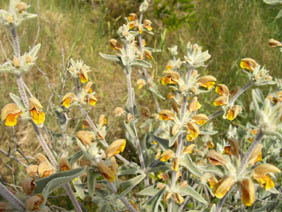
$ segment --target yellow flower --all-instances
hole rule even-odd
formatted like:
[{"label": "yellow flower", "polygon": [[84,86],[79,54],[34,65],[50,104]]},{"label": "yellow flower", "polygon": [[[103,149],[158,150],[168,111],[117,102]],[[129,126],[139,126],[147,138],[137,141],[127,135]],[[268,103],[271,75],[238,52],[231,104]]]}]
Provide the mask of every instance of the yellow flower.
[{"label": "yellow flower", "polygon": [[232,155],[231,152],[231,146],[225,146],[224,149],[223,154],[225,154],[231,156]]},{"label": "yellow flower", "polygon": [[229,90],[227,86],[223,84],[218,84],[216,87],[215,92],[222,96],[228,96],[229,94]]},{"label": "yellow flower", "polygon": [[214,150],[210,150],[207,154],[207,158],[209,162],[213,165],[224,165],[226,164],[226,160],[222,155],[218,153]]},{"label": "yellow flower", "polygon": [[126,144],[126,140],[124,139],[117,139],[119,140],[115,140],[107,149],[106,152],[107,158],[109,158],[124,151]]},{"label": "yellow flower", "polygon": [[210,188],[213,189],[214,187],[218,182],[217,178],[214,176],[213,176],[209,178],[208,181]]},{"label": "yellow flower", "polygon": [[93,95],[91,94],[89,94],[85,96],[84,101],[85,102],[90,104],[88,105],[95,106],[97,102],[97,98]]},{"label": "yellow flower", "polygon": [[250,70],[248,71],[253,72],[257,66],[258,65],[255,60],[254,60],[251,58],[243,58],[240,63],[240,67],[243,69]]},{"label": "yellow flower", "polygon": [[17,120],[20,115],[22,112],[19,107],[15,104],[13,103],[11,103],[4,106],[1,111],[1,121],[4,121],[5,119],[5,125],[11,127],[11,126],[15,126],[17,124]]},{"label": "yellow flower", "polygon": [[186,138],[188,141],[192,141],[196,139],[198,136],[200,132],[200,130],[198,126],[194,123],[193,122],[189,122],[186,127],[187,127],[188,134],[187,134]]},{"label": "yellow flower", "polygon": [[204,114],[199,114],[195,115],[192,119],[193,120],[199,125],[203,125],[207,122],[208,118],[208,116]]},{"label": "yellow flower", "polygon": [[168,110],[161,110],[159,114],[160,118],[160,120],[174,120],[175,116],[175,115],[172,111]]},{"label": "yellow flower", "polygon": [[214,149],[215,147],[215,143],[214,145],[213,141],[209,140],[207,143],[208,148],[210,149]]},{"label": "yellow flower", "polygon": [[33,97],[29,99],[30,103],[30,109],[29,107],[30,115],[32,120],[35,124],[40,125],[44,123],[45,119],[45,114],[43,110],[43,106],[41,104],[36,98]]},{"label": "yellow flower", "polygon": [[250,206],[254,203],[255,199],[255,187],[252,180],[250,178],[246,178],[242,180],[241,179],[241,183],[240,181],[242,191],[241,192],[241,197],[242,201],[245,206]]},{"label": "yellow flower", "polygon": [[143,26],[149,31],[153,30],[152,29],[152,25],[151,27],[152,22],[150,20],[146,19],[147,20],[144,20]]},{"label": "yellow flower", "polygon": [[218,97],[218,98],[214,100],[213,104],[215,105],[213,106],[222,106],[227,104],[228,102],[228,96],[222,96]]},{"label": "yellow flower", "polygon": [[67,93],[63,98],[61,104],[63,106],[66,108],[69,108],[72,102],[76,100],[76,96],[72,93]]},{"label": "yellow flower", "polygon": [[138,19],[138,16],[134,13],[130,13],[128,17],[128,21],[134,21]]},{"label": "yellow flower", "polygon": [[24,12],[27,8],[27,4],[23,2],[19,2],[17,3],[16,3],[15,7],[18,11],[20,13]]},{"label": "yellow flower", "polygon": [[201,108],[201,104],[199,102],[197,97],[193,97],[192,101],[191,102],[188,106],[188,110],[189,112],[193,112],[199,110]]},{"label": "yellow flower", "polygon": [[174,85],[178,84],[179,78],[180,80],[180,75],[179,73],[175,71],[168,70],[163,72],[165,73],[163,74],[166,74],[166,76],[162,78],[161,79],[161,84],[166,86],[167,85]]},{"label": "yellow flower", "polygon": [[263,146],[262,144],[258,144],[255,148],[251,155],[249,159],[248,165],[251,166],[255,164],[256,162],[261,161],[262,157],[262,150]]},{"label": "yellow flower", "polygon": [[235,181],[234,177],[230,176],[226,176],[217,183],[216,184],[213,189],[213,193],[214,193],[216,197],[220,199],[224,197],[225,195],[231,188],[235,182]]},{"label": "yellow flower", "polygon": [[171,150],[166,150],[168,151],[163,152],[160,157],[160,161],[165,162],[172,158],[174,156],[174,152]]},{"label": "yellow flower", "polygon": [[87,82],[88,82],[88,77],[87,70],[85,68],[81,68],[83,69],[79,70],[79,73],[78,73],[81,83],[83,83],[83,84]]},{"label": "yellow flower", "polygon": [[242,111],[242,107],[238,105],[235,105],[230,108],[229,109],[227,113],[226,118],[231,121],[235,119],[240,112]]},{"label": "yellow flower", "polygon": [[215,84],[216,78],[210,75],[205,76],[201,77],[197,80],[197,83],[199,83],[199,86],[209,89],[213,88],[214,84]]},{"label": "yellow flower", "polygon": [[269,174],[274,173],[280,173],[281,171],[276,167],[270,164],[262,164],[258,166],[254,169],[254,171],[253,178],[261,185],[265,185],[265,189],[268,190],[274,187],[275,185],[271,178]]},{"label": "yellow flower", "polygon": [[141,89],[146,83],[144,79],[138,79],[137,82],[138,89]]}]

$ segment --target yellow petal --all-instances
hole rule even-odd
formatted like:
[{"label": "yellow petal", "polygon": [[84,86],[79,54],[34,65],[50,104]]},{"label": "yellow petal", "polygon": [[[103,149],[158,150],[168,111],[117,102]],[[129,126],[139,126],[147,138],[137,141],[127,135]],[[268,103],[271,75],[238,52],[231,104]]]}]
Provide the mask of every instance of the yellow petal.
[{"label": "yellow petal", "polygon": [[172,150],[168,150],[164,152],[163,152],[161,156],[160,161],[165,162],[172,158],[174,156],[174,152]]},{"label": "yellow petal", "polygon": [[45,113],[42,111],[38,111],[34,108],[35,109],[30,110],[30,115],[32,119],[35,124],[40,125],[43,123],[44,123],[45,119]]},{"label": "yellow petal", "polygon": [[220,199],[224,197],[227,192],[228,192],[235,182],[235,179],[231,176],[226,176],[217,183],[214,188],[213,191],[216,197]]},{"label": "yellow petal", "polygon": [[106,153],[107,157],[109,158],[124,151],[126,144],[126,140],[124,139],[119,139],[115,141],[107,148]]}]

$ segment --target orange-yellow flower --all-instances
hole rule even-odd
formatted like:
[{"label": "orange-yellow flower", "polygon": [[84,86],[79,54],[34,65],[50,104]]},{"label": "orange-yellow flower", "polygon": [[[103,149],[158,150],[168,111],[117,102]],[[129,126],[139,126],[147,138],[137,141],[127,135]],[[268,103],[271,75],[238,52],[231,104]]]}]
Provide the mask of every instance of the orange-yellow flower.
[{"label": "orange-yellow flower", "polygon": [[167,70],[168,71],[164,71],[164,75],[165,74],[167,75],[161,79],[162,86],[163,85],[174,85],[178,84],[179,78],[180,80],[180,75],[179,73],[175,71]]},{"label": "orange-yellow flower", "polygon": [[69,108],[72,102],[76,100],[76,96],[72,93],[67,93],[63,98],[61,104],[63,106],[66,108]]},{"label": "orange-yellow flower", "polygon": [[235,105],[230,108],[229,109],[227,113],[226,118],[231,121],[235,119],[240,112],[242,111],[242,107],[238,105]]},{"label": "orange-yellow flower", "polygon": [[214,193],[216,197],[220,199],[224,197],[227,192],[228,192],[235,182],[235,181],[234,177],[230,176],[227,176],[223,178],[217,183],[216,184],[213,189],[213,193]]},{"label": "orange-yellow flower", "polygon": [[198,126],[194,123],[193,122],[189,122],[187,125],[187,129],[188,133],[186,137],[186,138],[188,141],[192,141],[196,139],[198,136],[200,132],[200,130]]},{"label": "orange-yellow flower", "polygon": [[192,150],[197,146],[194,144],[190,144],[192,145],[187,146],[183,149],[183,153],[186,154],[190,154],[194,151]]},{"label": "orange-yellow flower", "polygon": [[195,115],[192,119],[193,120],[199,125],[203,125],[207,122],[208,118],[208,116],[204,114],[199,114]]},{"label": "orange-yellow flower", "polygon": [[35,124],[40,125],[44,123],[45,119],[45,114],[43,110],[43,106],[41,104],[36,98],[33,97],[29,99],[30,103],[30,109],[29,107],[30,115],[32,120]]},{"label": "orange-yellow flower", "polygon": [[4,121],[5,119],[5,125],[11,127],[11,126],[15,126],[17,124],[17,120],[20,115],[22,112],[19,107],[15,104],[13,103],[11,103],[6,105],[2,108],[1,115],[1,120]]},{"label": "orange-yellow flower", "polygon": [[175,116],[175,115],[172,111],[164,109],[165,110],[161,110],[159,114],[160,120],[174,120]]},{"label": "orange-yellow flower", "polygon": [[214,106],[222,106],[227,104],[228,102],[228,96],[221,96],[219,97],[213,101]]},{"label": "orange-yellow flower", "polygon": [[173,156],[174,158],[174,152],[172,150],[168,150],[164,152],[163,152],[160,157],[160,161],[165,162],[172,158]]},{"label": "orange-yellow flower", "polygon": [[229,94],[229,90],[227,86],[223,84],[218,84],[216,87],[215,92],[222,96],[228,96]]},{"label": "orange-yellow flower", "polygon": [[214,84],[215,84],[216,78],[210,75],[208,75],[206,76],[200,77],[197,81],[199,84],[199,86],[209,89],[213,88]]},{"label": "orange-yellow flower", "polygon": [[274,187],[275,185],[271,178],[269,174],[274,173],[280,173],[281,171],[276,167],[270,164],[262,164],[258,166],[254,169],[253,179],[254,178],[260,185],[264,185],[265,189],[268,190]]},{"label": "orange-yellow flower", "polygon": [[188,106],[188,111],[191,112],[193,112],[199,110],[201,108],[201,104],[199,102],[197,97],[193,97],[192,102],[191,100],[191,104],[190,102]]},{"label": "orange-yellow flower", "polygon": [[254,60],[251,58],[243,58],[240,63],[240,67],[243,69],[250,70],[248,71],[253,72],[257,66],[258,65],[255,60]]},{"label": "orange-yellow flower", "polygon": [[88,75],[87,71],[89,71],[85,68],[81,68],[83,69],[80,69],[78,73],[81,83],[83,83],[83,84],[87,82],[88,82]]},{"label": "orange-yellow flower", "polygon": [[153,30],[152,29],[152,25],[151,27],[152,22],[150,20],[146,19],[147,20],[144,20],[143,26],[149,31]]}]

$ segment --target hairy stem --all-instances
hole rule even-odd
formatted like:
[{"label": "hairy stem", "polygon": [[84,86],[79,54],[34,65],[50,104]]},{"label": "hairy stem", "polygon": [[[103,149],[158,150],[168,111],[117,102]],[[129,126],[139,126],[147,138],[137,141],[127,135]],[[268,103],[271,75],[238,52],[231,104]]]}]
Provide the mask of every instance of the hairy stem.
[{"label": "hairy stem", "polygon": [[117,194],[117,189],[115,185],[116,184],[111,183],[108,181],[107,181],[113,193],[115,193],[118,197],[129,210],[131,212],[137,212],[134,207],[130,204],[126,198]]},{"label": "hairy stem", "polygon": [[263,137],[263,133],[261,129],[260,129],[255,139],[252,143],[248,150],[248,151],[244,156],[242,160],[240,168],[239,175],[241,175],[243,171],[244,171],[248,164],[250,158],[253,152],[257,146],[260,142]]},{"label": "hairy stem", "polygon": [[[32,122],[33,127],[36,133],[36,135],[44,151],[47,155],[50,161],[54,167],[57,167],[57,163],[55,158],[48,145],[44,139],[37,125]],[[23,102],[26,109],[29,110],[29,101],[25,91],[25,84],[21,75],[17,78],[17,83],[21,98]],[[67,184],[66,186],[65,184],[65,189],[69,196],[77,212],[82,212],[82,210],[77,199],[76,199],[74,194],[69,184]],[[20,49],[19,42],[17,34],[16,29],[14,26],[11,31],[12,35],[13,35],[14,53],[16,57],[20,57]]]},{"label": "hairy stem", "polygon": [[12,205],[13,205],[13,207],[19,211],[25,212],[26,211],[25,208],[24,203],[15,196],[12,192],[8,190],[6,186],[0,182],[0,196],[1,196],[6,200]]},{"label": "hairy stem", "polygon": [[[134,104],[132,88],[131,77],[131,68],[128,68],[126,76],[127,77],[128,93],[130,112],[133,116],[135,115],[134,112]],[[134,132],[135,130],[135,135],[134,140],[138,151],[138,155],[141,166],[141,167],[144,171],[146,170],[145,165],[145,163],[143,153],[138,136],[138,134],[136,128],[135,122],[133,122]],[[148,186],[149,184],[149,180],[147,176],[145,179],[145,186]]]},{"label": "hairy stem", "polygon": [[[232,98],[229,103],[229,105],[235,104],[233,103],[247,90],[253,85],[254,85],[254,81],[250,81],[250,82],[238,91]],[[224,110],[220,109],[218,110],[214,113],[209,116],[208,119],[209,117],[208,121],[209,121],[215,118],[223,113],[223,111]]]},{"label": "hairy stem", "polygon": [[[248,164],[250,158],[257,145],[259,144],[263,136],[263,133],[261,129],[260,129],[258,134],[257,135],[255,139],[249,148],[247,153],[244,156],[242,160],[241,167],[240,165],[239,173],[238,175],[240,176],[246,168]],[[231,188],[226,194],[219,202],[216,209],[216,212],[221,212],[222,208],[224,203],[227,198],[227,197],[231,191]]]}]

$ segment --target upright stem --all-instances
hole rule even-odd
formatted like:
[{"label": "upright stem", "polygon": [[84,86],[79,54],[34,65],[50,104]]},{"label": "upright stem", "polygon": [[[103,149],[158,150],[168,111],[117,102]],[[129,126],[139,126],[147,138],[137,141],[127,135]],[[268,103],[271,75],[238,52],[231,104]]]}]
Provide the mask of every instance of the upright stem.
[{"label": "upright stem", "polygon": [[[125,197],[118,195],[118,197],[129,210],[131,212],[137,212],[135,209],[128,201]],[[113,193],[117,194],[117,190],[115,184],[108,182],[109,185]]]},{"label": "upright stem", "polygon": [[[247,153],[244,156],[242,160],[238,175],[242,175],[242,173],[246,168],[248,164],[250,158],[257,145],[259,144],[263,136],[263,133],[261,129],[260,129],[258,134],[257,135],[255,139],[249,148]],[[231,191],[231,188],[226,194],[219,202],[217,206],[216,212],[221,212],[222,208],[224,203],[227,198],[227,197]]]},{"label": "upright stem", "polygon": [[248,151],[243,158],[241,164],[240,168],[239,175],[241,175],[243,171],[244,171],[248,164],[250,158],[253,152],[257,146],[260,142],[263,136],[263,131],[260,129],[255,139],[252,143],[248,150]]},{"label": "upright stem", "polygon": [[[57,162],[54,156],[43,137],[37,125],[32,122],[33,127],[36,133],[36,135],[44,151],[47,155],[51,163],[54,167],[57,167]],[[24,83],[21,75],[17,78],[17,83],[20,95],[26,109],[29,110],[29,101],[25,91]],[[82,212],[82,210],[77,199],[76,199],[74,194],[71,188],[69,183],[65,185],[65,189],[67,192],[77,212]],[[14,26],[11,30],[11,31],[13,38],[14,53],[16,57],[20,57],[20,49],[19,42],[17,34],[16,29]]]},{"label": "upright stem", "polygon": [[[129,104],[130,108],[130,112],[134,117],[134,104],[132,88],[131,77],[131,68],[128,68],[126,76],[127,78],[128,92]],[[135,130],[135,136],[134,138],[135,142],[138,152],[139,159],[141,166],[141,168],[145,171],[146,171],[144,158],[143,153],[138,136],[138,134],[136,128],[135,122],[133,122],[134,132]],[[147,176],[145,179],[145,186],[148,186],[149,184],[149,180]]]}]

